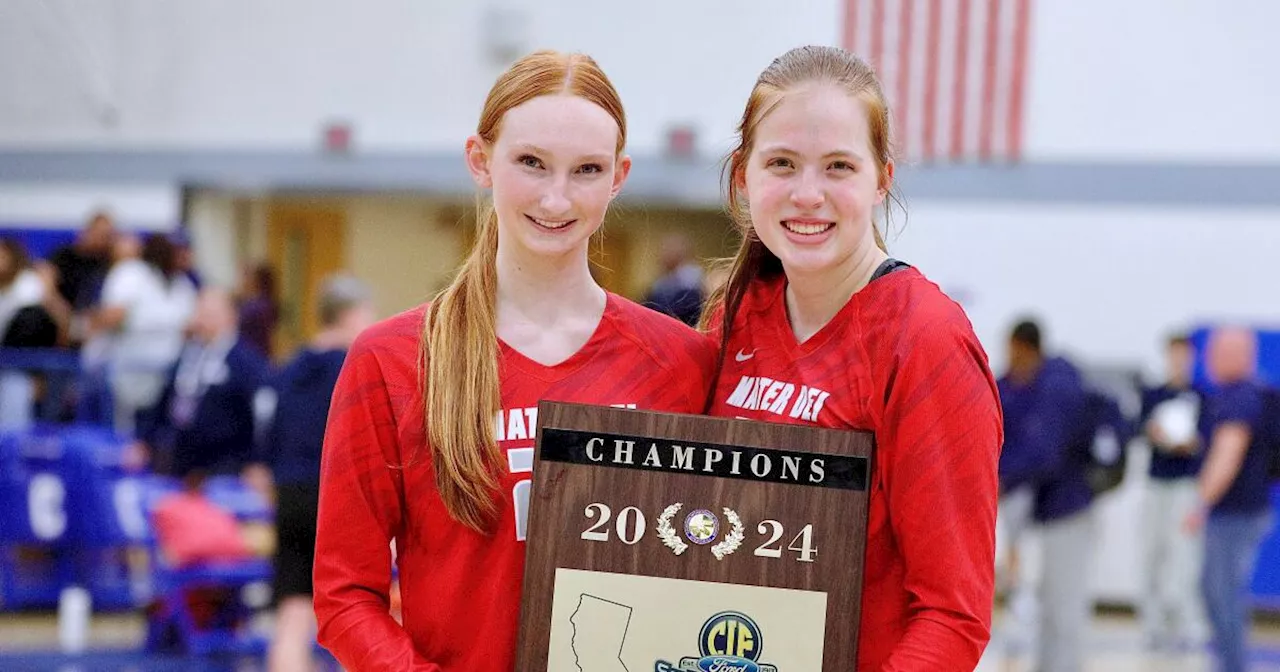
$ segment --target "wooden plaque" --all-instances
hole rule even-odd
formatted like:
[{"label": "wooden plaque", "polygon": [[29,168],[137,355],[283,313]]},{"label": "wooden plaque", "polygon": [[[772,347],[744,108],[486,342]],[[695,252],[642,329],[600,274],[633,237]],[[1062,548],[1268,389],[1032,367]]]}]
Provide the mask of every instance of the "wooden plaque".
[{"label": "wooden plaque", "polygon": [[807,672],[855,669],[873,439],[872,433],[558,403],[540,404],[527,539],[527,556],[516,670],[520,672],[676,672]]}]

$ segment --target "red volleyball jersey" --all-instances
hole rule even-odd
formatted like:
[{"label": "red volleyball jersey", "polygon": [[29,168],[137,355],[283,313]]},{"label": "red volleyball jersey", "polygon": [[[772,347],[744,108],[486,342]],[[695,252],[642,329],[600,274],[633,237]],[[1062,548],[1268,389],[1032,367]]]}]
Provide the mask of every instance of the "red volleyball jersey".
[{"label": "red volleyball jersey", "polygon": [[[538,402],[543,399],[686,413],[701,412],[710,382],[715,344],[678,321],[611,294],[599,327],[579,351],[557,366],[542,366],[503,344],[500,363],[501,411],[494,427],[509,470],[501,476],[498,520],[490,534],[479,534],[451,519],[438,494],[423,425],[418,358],[425,305],[385,321],[366,331],[351,348],[334,394],[324,444],[314,580],[320,642],[351,671],[510,672],[514,666],[524,568],[525,534]],[[403,606],[403,627],[388,614],[393,538]]]},{"label": "red volleyball jersey", "polygon": [[857,293],[824,328],[803,343],[798,343],[787,318],[784,278],[760,281],[751,286],[733,323],[714,397],[712,415],[873,431],[876,441],[869,504],[858,670],[973,670],[989,640],[994,581],[994,528],[998,493],[997,464],[1003,437],[998,393],[984,353],[961,309],[914,268],[907,268],[879,277]]}]

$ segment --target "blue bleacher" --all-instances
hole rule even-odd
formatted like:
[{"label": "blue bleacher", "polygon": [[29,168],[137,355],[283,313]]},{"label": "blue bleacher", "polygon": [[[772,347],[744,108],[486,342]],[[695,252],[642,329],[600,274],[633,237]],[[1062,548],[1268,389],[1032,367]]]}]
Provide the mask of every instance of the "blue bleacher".
[{"label": "blue bleacher", "polygon": [[61,447],[57,442],[50,443],[45,437],[14,433],[0,434],[0,506],[5,513],[0,519],[0,602],[7,611],[56,605],[60,591],[74,580],[70,554],[74,546],[68,534],[70,522],[66,506],[68,493],[61,467]]},{"label": "blue bleacher", "polygon": [[[128,471],[122,466],[122,454],[131,441],[104,424],[109,418],[110,399],[101,395],[104,388],[83,377],[76,354],[64,351],[0,349],[0,372],[17,370],[64,376],[95,394],[81,395],[73,422],[57,424],[41,420],[34,412],[32,425],[0,429],[0,505],[7,514],[0,517],[0,610],[54,609],[64,588],[80,585],[89,591],[94,611],[146,609],[153,616],[152,633],[168,630],[179,639],[177,646],[186,653],[262,653],[266,642],[238,627],[196,628],[182,595],[202,587],[226,588],[239,596],[248,585],[270,586],[271,564],[266,558],[179,568],[170,567],[159,552],[151,520],[153,508],[164,496],[182,487],[176,478]],[[233,476],[218,476],[206,482],[205,495],[242,521],[271,523],[275,514],[270,503]],[[254,607],[239,599],[223,623],[243,624]],[[146,647],[150,650],[174,646],[149,636]]]}]

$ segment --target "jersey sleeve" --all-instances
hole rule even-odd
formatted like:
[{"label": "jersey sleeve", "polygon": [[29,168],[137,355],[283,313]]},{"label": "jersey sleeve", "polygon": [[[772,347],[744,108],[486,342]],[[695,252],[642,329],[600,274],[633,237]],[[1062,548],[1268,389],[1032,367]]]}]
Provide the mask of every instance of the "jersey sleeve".
[{"label": "jersey sleeve", "polygon": [[442,668],[422,658],[415,650],[409,634],[390,615],[391,554],[390,544],[402,531],[403,487],[395,466],[403,464],[390,397],[377,352],[362,335],[351,348],[335,389],[323,447],[314,575],[314,603],[319,628],[318,639],[346,669],[356,672],[383,670],[405,670],[415,672],[439,672]]},{"label": "jersey sleeve", "polygon": [[949,318],[910,331],[911,337],[899,343],[886,379],[883,415],[877,453],[893,533],[905,564],[904,587],[910,602],[908,627],[881,669],[885,671],[930,670],[973,670],[990,638],[990,619],[994,588],[995,519],[998,494],[997,465],[1003,430],[997,390],[989,372],[986,355],[965,321]]}]

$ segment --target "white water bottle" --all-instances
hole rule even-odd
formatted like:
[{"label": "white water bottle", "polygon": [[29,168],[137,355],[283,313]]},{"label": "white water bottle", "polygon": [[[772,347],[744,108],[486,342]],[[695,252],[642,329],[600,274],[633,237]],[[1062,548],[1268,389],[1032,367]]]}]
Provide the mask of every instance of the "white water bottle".
[{"label": "white water bottle", "polygon": [[91,610],[91,596],[87,590],[78,586],[70,586],[61,590],[58,609],[58,629],[60,649],[65,654],[79,654],[87,648]]}]

